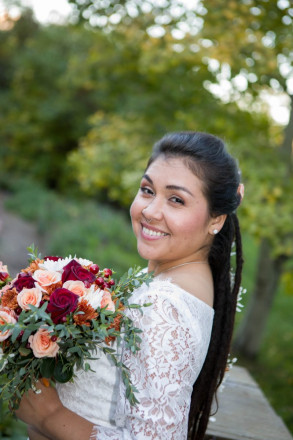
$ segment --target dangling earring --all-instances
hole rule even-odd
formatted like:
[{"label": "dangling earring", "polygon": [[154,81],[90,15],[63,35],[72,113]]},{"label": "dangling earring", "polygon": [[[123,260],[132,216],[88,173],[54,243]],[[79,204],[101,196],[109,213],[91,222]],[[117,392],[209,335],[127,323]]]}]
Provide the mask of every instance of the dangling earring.
[{"label": "dangling earring", "polygon": [[216,229],[214,229],[213,232],[214,235],[218,234],[219,231]]}]

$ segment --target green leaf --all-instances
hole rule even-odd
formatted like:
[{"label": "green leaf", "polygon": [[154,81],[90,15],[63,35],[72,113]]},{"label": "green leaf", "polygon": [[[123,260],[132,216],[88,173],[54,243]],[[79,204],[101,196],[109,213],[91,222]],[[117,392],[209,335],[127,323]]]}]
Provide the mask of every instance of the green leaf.
[{"label": "green leaf", "polygon": [[57,382],[64,383],[68,382],[73,376],[73,368],[71,364],[65,359],[64,358],[60,357],[55,365],[53,377],[55,378]]},{"label": "green leaf", "polygon": [[16,324],[13,330],[11,338],[12,343],[14,343],[22,330],[21,327]]},{"label": "green leaf", "polygon": [[22,336],[22,337],[21,341],[24,342],[28,339],[32,332],[32,330],[27,328],[26,328]]},{"label": "green leaf", "polygon": [[32,244],[27,248],[29,255],[29,263],[37,259],[41,259],[41,255],[42,254],[38,253],[38,248],[33,244]]},{"label": "green leaf", "polygon": [[23,347],[21,346],[18,351],[19,351],[20,355],[22,356],[26,356],[32,353],[32,352],[29,348]]},{"label": "green leaf", "polygon": [[55,358],[44,358],[40,367],[40,372],[42,376],[43,377],[47,378],[51,378],[54,374],[54,372],[56,360]]}]

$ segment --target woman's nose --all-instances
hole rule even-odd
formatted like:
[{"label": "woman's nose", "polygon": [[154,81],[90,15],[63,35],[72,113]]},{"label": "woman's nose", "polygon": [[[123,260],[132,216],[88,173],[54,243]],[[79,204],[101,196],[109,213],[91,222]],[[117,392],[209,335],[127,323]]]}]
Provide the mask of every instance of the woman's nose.
[{"label": "woman's nose", "polygon": [[147,221],[149,222],[152,220],[159,220],[163,217],[163,213],[162,204],[159,200],[153,199],[142,211],[143,214]]}]

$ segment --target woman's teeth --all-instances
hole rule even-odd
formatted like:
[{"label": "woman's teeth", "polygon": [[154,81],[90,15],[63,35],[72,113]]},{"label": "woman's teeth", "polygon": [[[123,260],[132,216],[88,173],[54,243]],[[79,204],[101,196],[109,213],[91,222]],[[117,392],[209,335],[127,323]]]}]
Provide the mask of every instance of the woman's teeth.
[{"label": "woman's teeth", "polygon": [[168,234],[160,232],[148,229],[149,228],[143,227],[142,229],[144,234],[151,236],[165,236]]}]

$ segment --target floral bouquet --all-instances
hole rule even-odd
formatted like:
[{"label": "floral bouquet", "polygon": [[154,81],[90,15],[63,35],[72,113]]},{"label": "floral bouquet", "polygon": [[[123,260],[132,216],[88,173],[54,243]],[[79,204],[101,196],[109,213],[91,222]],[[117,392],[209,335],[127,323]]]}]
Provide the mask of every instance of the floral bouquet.
[{"label": "floral bouquet", "polygon": [[[134,394],[136,389],[132,386],[127,368],[119,359],[117,347],[123,339],[127,347],[134,353],[138,350],[141,340],[139,336],[140,330],[133,325],[132,321],[123,311],[128,308],[140,308],[141,306],[129,303],[132,291],[144,282],[148,283],[151,279],[150,275],[141,272],[141,268],[130,269],[116,284],[112,277],[112,270],[107,268],[101,270],[98,265],[88,260],[80,258],[40,257],[32,245],[29,249],[31,258],[28,267],[22,269],[15,279],[11,280],[6,266],[0,265],[0,331],[0,366],[1,376],[5,375],[6,380],[0,382],[0,397],[7,399],[11,410],[16,409],[24,392],[31,388],[37,392],[35,385],[39,379],[49,386],[50,381],[63,383],[74,380],[75,370],[80,369],[87,371],[91,368],[87,360],[95,359],[99,349],[112,358],[115,364],[122,369],[122,377],[126,387],[126,394],[132,406],[138,402]],[[114,340],[118,341],[116,347],[112,344]]]}]

